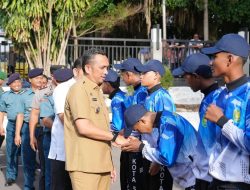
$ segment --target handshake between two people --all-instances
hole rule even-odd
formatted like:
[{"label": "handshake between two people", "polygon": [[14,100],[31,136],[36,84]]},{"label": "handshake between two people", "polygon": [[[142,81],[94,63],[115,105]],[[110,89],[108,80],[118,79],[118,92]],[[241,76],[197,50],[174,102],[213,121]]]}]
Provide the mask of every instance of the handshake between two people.
[{"label": "handshake between two people", "polygon": [[133,136],[128,136],[130,137],[126,138],[121,134],[119,134],[116,139],[114,143],[113,141],[112,145],[115,147],[121,148],[122,151],[133,152],[139,152],[139,148],[142,142],[137,138]]}]

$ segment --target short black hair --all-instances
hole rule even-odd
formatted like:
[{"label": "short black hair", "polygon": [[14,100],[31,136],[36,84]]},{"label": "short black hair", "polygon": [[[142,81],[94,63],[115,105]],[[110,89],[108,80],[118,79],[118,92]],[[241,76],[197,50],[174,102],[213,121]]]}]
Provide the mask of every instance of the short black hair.
[{"label": "short black hair", "polygon": [[111,81],[107,82],[111,84],[110,85],[115,89],[118,89],[120,86],[120,78],[119,76],[115,82],[109,82]]},{"label": "short black hair", "polygon": [[73,66],[73,70],[75,68],[82,68],[82,57],[78,57],[74,62]]},{"label": "short black hair", "polygon": [[94,48],[92,48],[84,52],[84,53],[82,57],[82,68],[84,72],[85,73],[86,73],[85,68],[85,64],[86,66],[89,62],[94,56],[100,54],[98,55],[102,55],[106,56],[106,54],[103,50]]},{"label": "short black hair", "polygon": [[242,61],[242,64],[245,65],[245,63],[246,63],[248,58],[242,57],[240,57]]}]

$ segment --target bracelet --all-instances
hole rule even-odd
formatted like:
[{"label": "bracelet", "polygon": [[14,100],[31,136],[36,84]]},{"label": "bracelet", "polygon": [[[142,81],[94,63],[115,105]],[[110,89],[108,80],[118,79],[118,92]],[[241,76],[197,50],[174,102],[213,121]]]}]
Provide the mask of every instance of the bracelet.
[{"label": "bracelet", "polygon": [[114,131],[112,132],[113,138],[112,137],[111,142],[115,142],[115,141],[117,138],[119,134],[119,133]]}]

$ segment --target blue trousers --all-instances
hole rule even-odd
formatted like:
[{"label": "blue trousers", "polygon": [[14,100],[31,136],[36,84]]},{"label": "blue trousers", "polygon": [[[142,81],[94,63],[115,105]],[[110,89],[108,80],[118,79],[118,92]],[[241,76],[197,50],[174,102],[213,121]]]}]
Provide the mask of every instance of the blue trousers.
[{"label": "blue trousers", "polygon": [[51,183],[51,163],[49,158],[48,157],[50,148],[51,138],[51,132],[44,132],[43,141],[43,148],[45,160],[45,190],[50,190],[51,188],[50,189]]},{"label": "blue trousers", "polygon": [[32,149],[30,145],[30,139],[29,128],[28,123],[24,122],[22,127],[21,134],[21,141],[22,139],[21,148],[21,155],[23,164],[24,182],[24,190],[34,190],[34,184],[35,174],[36,156],[36,152],[32,150]]},{"label": "blue trousers", "polygon": [[39,163],[41,171],[40,170],[39,183],[39,190],[45,190],[45,162],[43,146],[43,135],[44,137],[43,131],[43,127],[36,127],[35,134],[37,142],[37,146],[39,158]]},{"label": "blue trousers", "polygon": [[7,162],[6,173],[6,178],[7,180],[11,179],[16,180],[18,173],[18,152],[19,148],[15,145],[14,141],[15,135],[15,121],[13,121],[9,120],[6,129],[6,158]]}]

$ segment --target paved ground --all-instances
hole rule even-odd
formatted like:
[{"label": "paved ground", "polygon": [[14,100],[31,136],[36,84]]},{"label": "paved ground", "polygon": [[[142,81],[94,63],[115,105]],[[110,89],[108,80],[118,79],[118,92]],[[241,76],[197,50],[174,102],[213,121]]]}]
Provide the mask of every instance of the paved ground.
[{"label": "paved ground", "polygon": [[[21,190],[23,186],[23,177],[21,161],[20,161],[18,178],[16,183],[9,187],[5,187],[4,185],[5,181],[6,161],[5,150],[5,146],[4,144],[0,151],[0,190]],[[111,190],[118,190],[120,189],[119,176],[119,166],[120,150],[117,148],[113,148],[113,157],[114,163],[116,167],[118,170],[117,172],[118,174],[116,182],[111,186]],[[39,175],[39,171],[36,171],[36,175],[35,180],[36,178],[35,184],[35,188],[38,190],[38,183]],[[19,157],[20,159],[18,160],[21,160],[21,158]]]},{"label": "paved ground", "polygon": [[[2,147],[0,151],[0,190],[21,190],[23,186],[23,181],[22,168],[21,161],[19,167],[19,171],[18,178],[16,183],[9,187],[5,187],[4,185],[5,181],[5,161],[6,163],[5,150],[4,152],[5,147]],[[119,166],[120,154],[120,150],[117,148],[113,148],[113,151],[112,151],[114,163],[117,169],[117,178],[116,182],[111,185],[111,190],[120,190],[119,173]],[[35,189],[38,190],[38,181],[39,171],[36,171],[35,184]],[[174,190],[183,190],[175,185],[173,189]]]},{"label": "paved ground", "polygon": [[[6,187],[4,186],[5,180],[5,176],[4,178],[5,172],[5,164],[6,160],[5,151],[4,143],[0,151],[0,190],[21,190],[23,185],[23,181],[22,168],[21,162],[20,162],[18,179],[17,180],[16,184],[15,184],[10,187]],[[183,95],[183,89],[178,87],[170,89],[170,90],[172,97],[175,97],[175,102],[179,102],[182,103],[182,101],[186,102],[191,102],[193,103],[197,98],[197,100],[201,98],[201,96],[199,93],[195,95],[189,90],[184,90],[186,91],[185,95],[185,99],[183,99],[181,95]],[[117,170],[117,174],[118,174],[116,182],[111,186],[111,190],[119,190],[120,188],[119,176],[120,150],[117,148],[113,148],[113,160]],[[197,124],[199,120],[198,114],[193,112],[182,112],[181,115],[189,120],[194,126],[198,126]],[[39,173],[37,170],[36,174],[36,178],[35,185],[36,189],[38,189],[38,179]],[[179,190],[182,189],[175,186],[174,186],[173,190]],[[5,127],[7,121],[5,119],[4,121],[4,125]],[[191,98],[187,101],[187,97]]]},{"label": "paved ground", "polygon": [[[23,173],[22,168],[21,161],[20,161],[18,177],[16,184],[13,184],[13,185],[9,187],[5,187],[4,185],[5,181],[6,159],[5,153],[5,149],[4,144],[0,151],[0,190],[18,190],[22,189],[23,185]],[[119,172],[120,150],[117,148],[113,148],[113,157],[115,165],[118,171],[118,174],[116,182],[111,186],[111,190],[118,190],[120,189],[120,185],[119,180],[120,179]],[[36,175],[35,188],[38,189],[38,181],[39,171],[36,171]],[[21,160],[21,158],[19,157],[20,159],[18,160]]]}]

